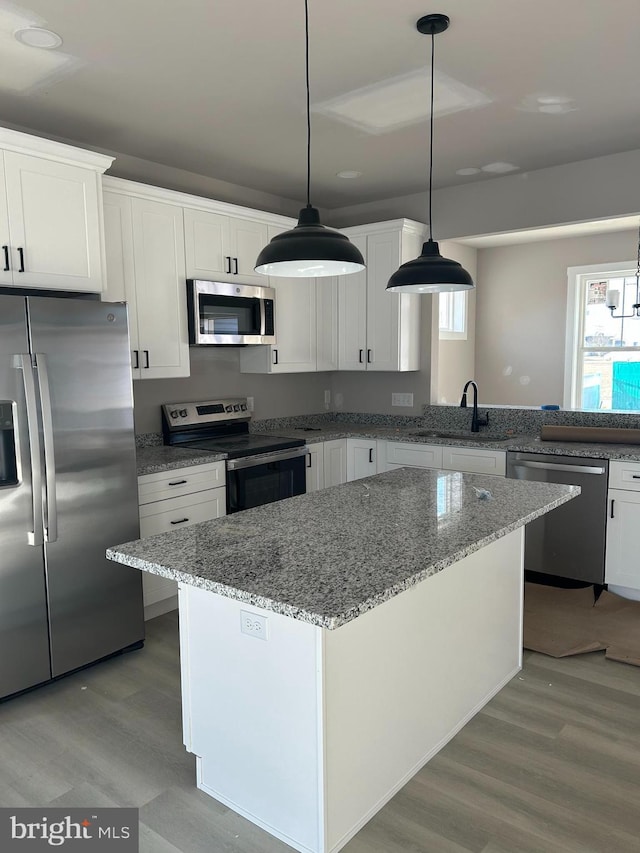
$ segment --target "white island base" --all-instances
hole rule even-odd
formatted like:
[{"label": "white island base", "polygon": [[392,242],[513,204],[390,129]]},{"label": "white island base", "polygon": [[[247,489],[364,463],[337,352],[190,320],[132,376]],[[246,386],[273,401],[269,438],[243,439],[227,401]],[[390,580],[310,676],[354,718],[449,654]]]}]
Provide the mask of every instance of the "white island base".
[{"label": "white island base", "polygon": [[[183,584],[179,587],[184,736],[186,748],[197,756],[197,787],[301,852],[324,853],[338,850],[521,669],[522,650],[523,552],[524,529],[520,527],[333,631]],[[241,633],[241,612],[265,617],[267,640]]]}]

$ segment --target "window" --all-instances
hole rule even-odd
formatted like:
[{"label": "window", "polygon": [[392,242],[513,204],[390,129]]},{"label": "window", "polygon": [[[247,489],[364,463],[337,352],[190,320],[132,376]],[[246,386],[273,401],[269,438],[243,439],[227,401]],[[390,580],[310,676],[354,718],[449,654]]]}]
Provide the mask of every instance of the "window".
[{"label": "window", "polygon": [[439,339],[467,339],[467,291],[459,291],[439,293]]},{"label": "window", "polygon": [[569,269],[569,289],[567,319],[567,343],[565,377],[565,406],[573,408],[640,411],[640,317],[613,317],[606,305],[606,290],[619,290],[619,306],[613,314],[633,313],[631,307],[636,301],[636,286],[635,263],[621,263]]}]

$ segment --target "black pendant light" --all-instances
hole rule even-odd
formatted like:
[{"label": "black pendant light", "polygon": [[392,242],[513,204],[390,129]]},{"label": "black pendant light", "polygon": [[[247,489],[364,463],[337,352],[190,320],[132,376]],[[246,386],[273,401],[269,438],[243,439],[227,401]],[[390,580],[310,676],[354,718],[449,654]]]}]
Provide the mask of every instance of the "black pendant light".
[{"label": "black pendant light", "polygon": [[391,277],[387,285],[387,290],[393,292],[424,293],[444,292],[470,289],[475,286],[470,275],[458,262],[440,256],[438,243],[433,240],[432,217],[433,134],[434,74],[434,35],[445,31],[449,25],[449,18],[442,14],[430,14],[419,19],[416,25],[419,33],[431,35],[431,85],[430,108],[429,185],[428,219],[429,225],[429,240],[423,244],[421,256],[402,265]]},{"label": "black pendant light", "polygon": [[305,0],[305,55],[306,77],[307,141],[307,205],[300,211],[297,225],[292,229],[274,237],[258,256],[255,267],[256,272],[268,275],[290,277],[320,277],[350,274],[363,270],[365,265],[361,252],[342,233],[321,224],[318,210],[310,204],[310,168],[311,136],[310,113],[308,0]]}]

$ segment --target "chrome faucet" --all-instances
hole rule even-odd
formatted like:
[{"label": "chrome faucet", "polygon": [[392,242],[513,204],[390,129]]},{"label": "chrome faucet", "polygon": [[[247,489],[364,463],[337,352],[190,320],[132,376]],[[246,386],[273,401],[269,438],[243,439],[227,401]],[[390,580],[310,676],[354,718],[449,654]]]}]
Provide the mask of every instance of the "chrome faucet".
[{"label": "chrome faucet", "polygon": [[480,426],[488,426],[489,420],[488,412],[484,417],[479,416],[477,402],[478,390],[476,382],[473,379],[466,382],[464,387],[460,404],[460,407],[465,408],[467,407],[467,390],[471,384],[473,388],[473,411],[471,423],[471,432],[479,432]]}]

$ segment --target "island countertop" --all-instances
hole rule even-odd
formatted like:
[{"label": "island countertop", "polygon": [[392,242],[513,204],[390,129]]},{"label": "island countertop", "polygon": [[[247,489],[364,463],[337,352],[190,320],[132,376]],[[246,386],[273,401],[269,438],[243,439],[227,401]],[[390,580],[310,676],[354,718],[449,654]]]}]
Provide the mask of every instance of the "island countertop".
[{"label": "island countertop", "polygon": [[[450,472],[404,468],[266,505],[175,531],[108,548],[107,557],[132,567],[204,589],[328,629],[335,629],[468,555],[580,494],[577,487]],[[475,489],[491,490],[491,497],[482,499]]]}]

